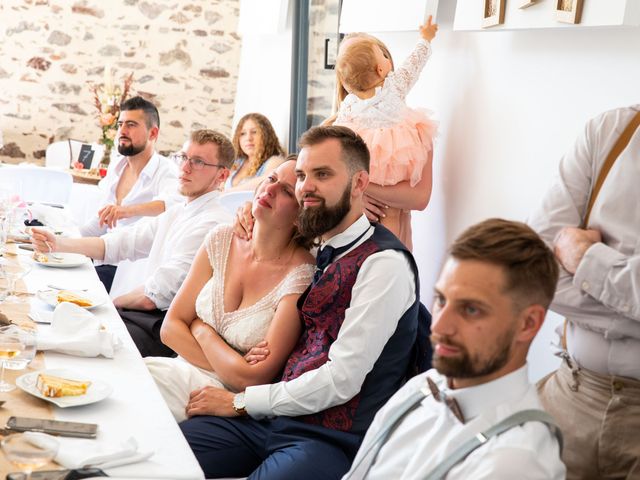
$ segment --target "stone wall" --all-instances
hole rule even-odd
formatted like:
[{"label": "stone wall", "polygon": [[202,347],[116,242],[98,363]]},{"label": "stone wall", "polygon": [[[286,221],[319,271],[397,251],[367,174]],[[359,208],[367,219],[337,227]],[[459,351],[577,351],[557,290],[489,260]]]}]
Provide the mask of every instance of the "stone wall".
[{"label": "stone wall", "polygon": [[239,0],[82,0],[0,0],[0,127],[5,145],[0,151],[0,160],[14,162],[27,161],[44,162],[44,151],[49,142],[71,138],[91,142],[100,136],[92,94],[88,82],[103,83],[105,67],[111,66],[115,80],[120,83],[126,74],[135,73],[131,92],[152,100],[160,109],[161,129],[157,149],[170,152],[181,146],[189,130],[206,127],[216,129],[228,135],[231,131],[239,61],[240,39],[236,33]]}]

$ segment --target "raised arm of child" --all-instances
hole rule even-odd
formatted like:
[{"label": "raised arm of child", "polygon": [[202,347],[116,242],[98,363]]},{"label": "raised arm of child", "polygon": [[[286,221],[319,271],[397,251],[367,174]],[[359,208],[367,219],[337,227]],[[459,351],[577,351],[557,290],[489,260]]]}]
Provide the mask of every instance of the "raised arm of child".
[{"label": "raised arm of child", "polygon": [[[394,73],[392,82],[395,87],[403,97],[407,95],[418,79],[420,74],[431,54],[431,49],[429,45],[420,42],[402,64]],[[432,23],[432,16],[429,16],[426,24],[419,27],[421,38],[430,43],[435,37],[438,29],[438,25]]]}]

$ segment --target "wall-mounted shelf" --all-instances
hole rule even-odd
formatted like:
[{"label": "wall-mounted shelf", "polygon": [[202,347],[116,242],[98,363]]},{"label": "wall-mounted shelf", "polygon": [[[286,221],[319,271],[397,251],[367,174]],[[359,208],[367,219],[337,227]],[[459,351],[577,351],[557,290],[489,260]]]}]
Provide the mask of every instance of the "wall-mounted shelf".
[{"label": "wall-mounted shelf", "polygon": [[433,15],[435,22],[438,4],[438,0],[401,0],[397,1],[381,0],[343,0],[339,29],[340,33],[365,32],[417,31],[420,24],[424,23],[428,15]]},{"label": "wall-mounted shelf", "polygon": [[568,28],[618,26],[640,26],[640,0],[584,0],[580,24],[573,25],[557,21],[556,10],[557,0],[538,0],[526,8],[520,8],[521,4],[528,3],[521,0],[506,0],[504,24],[498,25],[488,28],[482,28],[483,18],[484,0],[461,0],[457,1],[454,23],[454,31],[492,31],[547,28]]}]

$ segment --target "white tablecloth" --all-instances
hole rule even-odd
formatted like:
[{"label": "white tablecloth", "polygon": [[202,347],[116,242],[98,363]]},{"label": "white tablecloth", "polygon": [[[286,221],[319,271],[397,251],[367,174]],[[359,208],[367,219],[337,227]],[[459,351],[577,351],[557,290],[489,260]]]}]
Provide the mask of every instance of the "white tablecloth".
[{"label": "white tablecloth", "polygon": [[[94,404],[79,407],[65,408],[54,407],[54,417],[59,420],[97,423],[99,427],[99,440],[118,442],[132,436],[138,440],[140,450],[155,450],[155,455],[149,460],[142,463],[114,468],[106,472],[114,478],[185,479],[204,479],[202,471],[165,403],[111,301],[107,303],[92,310],[109,329],[122,337],[124,347],[117,351],[114,359],[74,357],[55,353],[47,353],[45,357],[46,367],[70,369],[81,373],[86,372],[86,377],[104,380],[113,387],[113,393],[106,399]],[[24,279],[29,291],[46,288],[46,284],[65,285],[82,283],[88,287],[99,285],[106,297],[107,293],[99,282],[93,266],[89,262],[83,266],[66,269],[46,267],[35,264],[32,270]],[[35,297],[32,301],[32,309],[51,309]]]}]

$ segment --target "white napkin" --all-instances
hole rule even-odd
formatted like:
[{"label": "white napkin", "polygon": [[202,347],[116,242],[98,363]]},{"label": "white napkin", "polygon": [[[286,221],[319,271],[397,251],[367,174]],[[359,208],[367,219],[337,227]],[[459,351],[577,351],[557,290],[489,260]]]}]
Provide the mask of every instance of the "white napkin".
[{"label": "white napkin", "polygon": [[66,227],[73,225],[73,223],[64,209],[52,207],[50,206],[37,203],[33,203],[28,209],[31,213],[31,216],[38,219],[45,225],[54,230],[62,230]]},{"label": "white napkin", "polygon": [[90,312],[72,303],[62,302],[56,306],[50,328],[37,333],[37,350],[52,350],[71,355],[86,357],[95,357],[101,355],[108,358],[114,358],[114,353],[122,344],[121,339],[116,335],[104,329],[98,319]]},{"label": "white napkin", "polygon": [[55,437],[47,434],[36,432],[24,432],[25,438],[35,446],[50,446],[52,441],[58,442],[58,451],[54,459],[57,463],[66,468],[78,468],[87,466],[98,467],[103,469],[140,462],[146,460],[152,456],[154,452],[150,451],[138,451],[138,443],[132,436],[118,445],[107,445],[97,440],[90,440],[73,438]]}]

